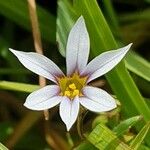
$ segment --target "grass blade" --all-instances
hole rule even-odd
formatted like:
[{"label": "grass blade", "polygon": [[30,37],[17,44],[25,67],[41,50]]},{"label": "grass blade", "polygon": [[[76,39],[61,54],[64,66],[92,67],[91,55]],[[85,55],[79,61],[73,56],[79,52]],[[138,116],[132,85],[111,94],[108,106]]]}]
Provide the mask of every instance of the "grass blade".
[{"label": "grass blade", "polygon": [[72,8],[70,3],[67,3],[69,2],[65,0],[63,1],[62,0],[58,1],[58,3],[57,18],[56,22],[57,26],[56,38],[58,42],[59,46],[59,50],[63,57],[64,55],[65,57],[65,52],[67,40],[68,35],[70,30],[74,23],[74,19],[77,17],[74,10]]},{"label": "grass blade", "polygon": [[117,137],[123,135],[125,131],[126,131],[131,127],[136,124],[139,120],[141,120],[142,117],[140,116],[137,116],[130,118],[124,121],[123,121],[112,130],[116,133]]},{"label": "grass blade", "polygon": [[30,93],[40,88],[38,87],[40,86],[36,85],[22,83],[13,82],[5,81],[0,81],[0,89],[10,90],[15,91],[25,92]]},{"label": "grass blade", "polygon": [[98,150],[96,147],[87,141],[85,141],[80,144],[80,145],[73,149],[74,150]]},{"label": "grass blade", "polygon": [[0,150],[8,150],[4,145],[0,143]]},{"label": "grass blade", "polygon": [[131,150],[129,146],[120,141],[114,133],[105,126],[102,124],[98,124],[90,134],[87,138],[89,142],[90,142],[96,147],[101,150],[107,149],[112,150]]},{"label": "grass blade", "polygon": [[150,122],[148,122],[141,130],[132,142],[130,143],[130,147],[135,150],[137,150],[141,144],[148,132],[150,128]]},{"label": "grass blade", "polygon": [[128,69],[134,73],[148,81],[150,81],[150,63],[136,53],[134,52],[130,52],[125,59],[125,64]]}]

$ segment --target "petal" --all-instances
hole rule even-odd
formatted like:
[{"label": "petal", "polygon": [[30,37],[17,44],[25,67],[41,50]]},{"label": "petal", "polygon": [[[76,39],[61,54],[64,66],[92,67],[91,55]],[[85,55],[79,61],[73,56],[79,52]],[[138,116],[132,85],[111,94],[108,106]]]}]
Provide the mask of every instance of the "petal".
[{"label": "petal", "polygon": [[103,75],[109,71],[117,65],[122,59],[128,51],[130,48],[132,44],[132,43],[124,47],[117,50],[113,50],[111,51],[105,52],[98,56],[90,62],[87,66],[81,73],[82,76],[88,75],[89,77],[87,83],[93,80],[98,77],[99,77]]},{"label": "petal", "polygon": [[46,57],[42,55],[32,52],[24,52],[18,51],[11,49],[9,49],[19,60],[26,68],[32,71],[37,74],[42,76],[56,83],[57,82],[55,78],[56,75],[56,77],[59,76],[64,76],[63,72],[62,72],[56,64]]},{"label": "petal", "polygon": [[62,97],[63,96],[56,96],[59,94],[60,90],[59,86],[55,85],[48,85],[50,86],[45,86],[45,87],[40,89],[36,91],[35,91],[28,96],[25,103],[24,102],[24,106],[25,106],[30,109],[33,110],[43,110],[48,109],[55,106],[61,101]]},{"label": "petal", "polygon": [[67,97],[63,97],[65,98],[61,101],[60,106],[60,115],[63,121],[66,125],[67,129],[68,132],[76,120],[79,112],[79,99],[80,98],[76,97],[72,100],[71,100]]},{"label": "petal", "polygon": [[66,55],[67,72],[67,76],[68,75],[74,74],[72,73],[76,71],[82,72],[81,71],[87,64],[89,53],[90,44],[89,37],[84,20],[85,19],[81,16],[77,21],[71,30],[69,34],[68,41],[67,40]]},{"label": "petal", "polygon": [[85,87],[84,87],[82,92],[83,92],[84,97],[80,97],[80,104],[82,105],[88,109],[95,112],[100,112],[109,111],[115,108],[116,108],[116,104],[114,99],[105,91],[101,89],[93,87],[87,86]]}]

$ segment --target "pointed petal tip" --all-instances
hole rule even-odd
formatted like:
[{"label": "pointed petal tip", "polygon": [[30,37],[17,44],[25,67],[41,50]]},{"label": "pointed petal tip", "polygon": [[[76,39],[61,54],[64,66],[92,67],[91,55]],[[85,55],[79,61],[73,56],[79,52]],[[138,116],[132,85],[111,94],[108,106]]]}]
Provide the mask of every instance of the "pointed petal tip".
[{"label": "pointed petal tip", "polygon": [[107,111],[110,111],[116,108],[117,106],[115,99],[112,97],[111,103]]},{"label": "pointed petal tip", "polygon": [[10,50],[13,54],[15,51],[15,50],[11,48],[9,48],[9,52]]},{"label": "pointed petal tip", "polygon": [[26,107],[26,102],[22,105]]},{"label": "pointed petal tip", "polygon": [[131,47],[133,43],[131,43],[126,46],[125,47],[128,51]]},{"label": "pointed petal tip", "polygon": [[131,43],[127,45],[131,45],[132,47],[133,43]]},{"label": "pointed petal tip", "polygon": [[119,49],[122,50],[123,50],[125,54],[128,52],[131,47],[133,43],[131,43]]},{"label": "pointed petal tip", "polygon": [[88,64],[83,70],[81,73],[81,75],[88,75],[88,74],[90,75],[87,82],[88,83],[93,80],[105,74],[115,67],[125,56],[128,52],[133,43],[131,43],[123,47],[119,48],[115,50],[113,50],[107,51],[103,53],[96,57],[90,62]]},{"label": "pointed petal tip", "polygon": [[80,73],[83,69],[87,65],[89,53],[90,47],[90,42],[88,32],[86,28],[86,25],[83,16],[80,16],[75,23],[70,32],[68,38],[66,49],[66,53],[67,75],[69,76],[73,74],[74,72],[74,71],[78,70]]},{"label": "pointed petal tip", "polygon": [[11,48],[9,48],[9,52],[10,50],[16,57],[19,52],[18,50],[15,50]]},{"label": "pointed petal tip", "polygon": [[28,52],[20,51],[9,48],[9,49],[18,59],[22,64],[24,66],[31,71],[52,81],[55,83],[57,83],[56,78],[54,77],[59,76],[64,76],[64,74],[61,70],[55,63],[45,56],[34,52]]},{"label": "pointed petal tip", "polygon": [[10,51],[14,49],[11,48],[8,48]]},{"label": "pointed petal tip", "polygon": [[[130,49],[133,43],[131,43],[127,45],[118,49],[114,50],[115,51],[119,51],[117,52],[121,51],[120,52],[122,51],[123,58]],[[112,49],[112,51],[113,51],[113,50]]]},{"label": "pointed petal tip", "polygon": [[33,108],[32,109],[30,105],[26,100],[25,103],[22,105],[31,110],[35,110]]},{"label": "pointed petal tip", "polygon": [[76,24],[82,24],[80,25],[85,24],[85,20],[83,16],[82,15],[77,19]]},{"label": "pointed petal tip", "polygon": [[26,102],[22,105],[31,110],[35,110],[34,109],[30,107],[29,103]]},{"label": "pointed petal tip", "polygon": [[24,106],[26,106],[24,107],[31,109],[27,106],[29,105],[25,102],[23,105]]},{"label": "pointed petal tip", "polygon": [[80,20],[84,21],[84,17],[82,15],[77,19]]},{"label": "pointed petal tip", "polygon": [[112,102],[112,105],[111,110],[115,109],[117,106],[117,105],[115,101],[115,99],[113,104]]},{"label": "pointed petal tip", "polygon": [[28,103],[26,101],[23,105],[27,108],[34,111],[43,111],[45,109],[38,108],[34,108],[34,106],[32,106]]},{"label": "pointed petal tip", "polygon": [[131,47],[133,43],[131,43],[127,45],[121,48],[120,47],[120,51],[124,52],[122,53],[123,55],[123,57],[127,54]]},{"label": "pointed petal tip", "polygon": [[77,118],[79,111],[79,100],[77,96],[73,101],[71,101],[66,97],[64,97],[64,98],[60,104],[60,108],[59,110],[60,116],[62,120],[66,126],[67,131],[69,131],[75,122]]},{"label": "pointed petal tip", "polygon": [[57,85],[50,85],[46,86],[38,90],[33,92],[27,97],[25,102],[24,105],[26,107],[29,109],[34,110],[42,110],[49,109],[53,107],[54,107],[59,104],[62,98],[61,96],[58,96],[59,90]]},{"label": "pointed petal tip", "polygon": [[115,99],[109,94],[105,91],[101,89],[95,87],[87,86],[85,87],[84,87],[82,92],[83,92],[84,97],[81,97],[80,100],[80,104],[91,111],[100,113],[101,112],[105,112],[110,111],[116,108],[117,107]]},{"label": "pointed petal tip", "polygon": [[67,133],[68,132],[69,132],[72,126],[66,124]]}]

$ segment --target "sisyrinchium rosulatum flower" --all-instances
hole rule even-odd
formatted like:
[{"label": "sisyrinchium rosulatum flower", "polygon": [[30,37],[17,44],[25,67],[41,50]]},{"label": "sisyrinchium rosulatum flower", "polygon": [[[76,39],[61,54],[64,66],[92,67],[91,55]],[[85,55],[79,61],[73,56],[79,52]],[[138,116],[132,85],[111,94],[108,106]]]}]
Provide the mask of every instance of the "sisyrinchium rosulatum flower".
[{"label": "sisyrinchium rosulatum flower", "polygon": [[116,108],[116,103],[112,96],[105,91],[99,88],[88,85],[88,83],[97,78],[105,74],[117,65],[123,58],[128,51],[132,44],[130,44],[122,48],[105,52],[95,58],[87,64],[89,55],[90,47],[90,42],[84,19],[82,15],[76,22],[69,34],[66,49],[66,63],[67,71],[66,76],[56,64],[46,57],[42,55],[32,52],[23,52],[9,49],[19,60],[25,67],[37,74],[44,77],[49,80],[53,81],[55,85],[48,85],[32,93],[28,96],[24,105],[28,108],[32,110],[43,110],[48,109],[60,104],[59,109],[60,116],[63,121],[66,125],[68,132],[72,126],[75,122],[77,118],[80,108],[80,104],[87,109],[94,112],[102,112],[109,111]]}]

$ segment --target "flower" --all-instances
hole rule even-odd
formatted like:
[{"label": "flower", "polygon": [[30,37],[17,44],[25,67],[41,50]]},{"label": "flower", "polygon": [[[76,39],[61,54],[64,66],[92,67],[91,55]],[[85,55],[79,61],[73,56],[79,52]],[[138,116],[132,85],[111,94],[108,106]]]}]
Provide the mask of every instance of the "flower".
[{"label": "flower", "polygon": [[115,50],[105,52],[95,58],[87,64],[89,55],[90,43],[89,37],[83,17],[81,16],[77,21],[71,30],[68,38],[66,50],[66,55],[67,75],[65,76],[64,74],[56,64],[46,57],[42,55],[32,52],[22,52],[11,49],[9,49],[19,60],[24,66],[35,73],[48,79],[54,82],[56,85],[48,85],[32,93],[28,96],[24,105],[28,108],[32,110],[43,110],[51,108],[55,106],[60,103],[59,112],[61,118],[66,125],[68,132],[72,126],[75,122],[77,118],[80,108],[80,104],[91,111],[96,112],[102,112],[109,111],[117,107],[114,99],[105,91],[101,89],[94,87],[88,85],[89,82],[105,74],[117,65],[122,59],[128,51],[132,44],[130,44],[122,48]]}]

